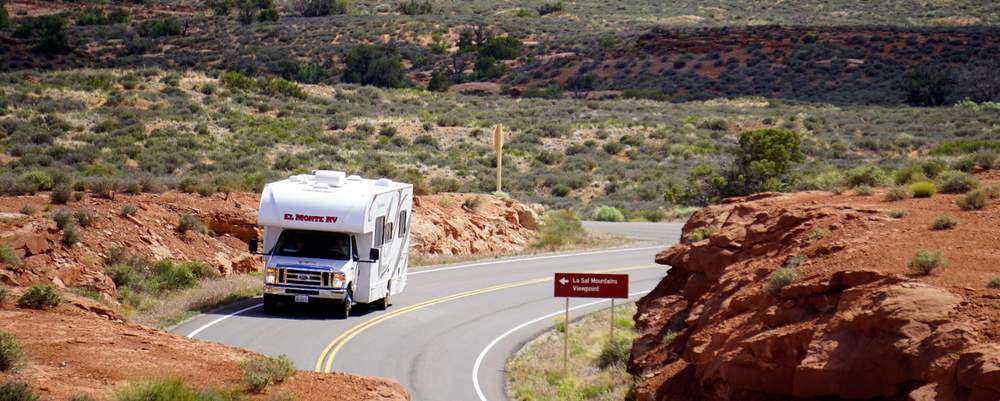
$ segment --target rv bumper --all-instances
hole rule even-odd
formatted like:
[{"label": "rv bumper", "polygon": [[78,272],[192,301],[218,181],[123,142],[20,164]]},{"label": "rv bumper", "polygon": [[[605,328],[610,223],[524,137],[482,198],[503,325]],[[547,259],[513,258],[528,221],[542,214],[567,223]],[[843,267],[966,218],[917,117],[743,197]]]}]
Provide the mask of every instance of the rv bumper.
[{"label": "rv bumper", "polygon": [[297,296],[306,296],[312,299],[337,300],[344,300],[346,296],[346,289],[327,289],[281,285],[273,285],[269,284],[264,286],[264,294],[280,296],[285,296],[291,298]]}]

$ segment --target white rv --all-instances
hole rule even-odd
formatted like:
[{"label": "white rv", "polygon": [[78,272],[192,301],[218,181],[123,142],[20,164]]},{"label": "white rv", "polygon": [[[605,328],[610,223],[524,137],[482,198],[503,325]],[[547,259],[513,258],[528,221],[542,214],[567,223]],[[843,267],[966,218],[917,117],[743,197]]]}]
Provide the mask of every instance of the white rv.
[{"label": "white rv", "polygon": [[[413,186],[384,179],[365,179],[355,175],[346,176],[344,172],[319,170],[311,174],[297,175],[265,186],[260,201],[258,224],[264,227],[263,252],[265,265],[263,305],[266,313],[274,313],[280,304],[309,303],[330,303],[336,318],[347,318],[354,303],[365,303],[380,309],[389,308],[391,295],[398,294],[405,288],[408,263],[409,226],[413,202]],[[257,254],[258,241],[250,241],[250,251]]]}]

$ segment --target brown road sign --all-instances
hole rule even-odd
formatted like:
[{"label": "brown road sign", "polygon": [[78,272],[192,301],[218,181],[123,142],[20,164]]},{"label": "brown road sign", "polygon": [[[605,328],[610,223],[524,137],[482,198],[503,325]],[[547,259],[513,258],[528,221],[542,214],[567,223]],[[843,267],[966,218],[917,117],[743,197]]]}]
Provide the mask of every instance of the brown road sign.
[{"label": "brown road sign", "polygon": [[555,273],[554,288],[555,297],[580,298],[628,298],[628,274],[571,273]]}]

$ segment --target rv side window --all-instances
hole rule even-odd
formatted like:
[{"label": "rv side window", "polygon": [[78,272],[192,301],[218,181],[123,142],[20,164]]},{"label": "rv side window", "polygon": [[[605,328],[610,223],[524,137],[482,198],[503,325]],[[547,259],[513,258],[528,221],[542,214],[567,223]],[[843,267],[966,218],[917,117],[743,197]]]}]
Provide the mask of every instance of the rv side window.
[{"label": "rv side window", "polygon": [[398,228],[399,237],[402,238],[404,237],[408,229],[407,213],[404,209],[404,211],[400,211],[399,222],[399,230]]},{"label": "rv side window", "polygon": [[385,238],[383,242],[384,243],[388,243],[392,241],[393,237],[393,229],[394,227],[392,222],[386,224],[385,234]]},{"label": "rv side window", "polygon": [[385,216],[376,218],[373,236],[373,247],[380,247],[384,242],[384,234],[383,236],[385,222]]}]

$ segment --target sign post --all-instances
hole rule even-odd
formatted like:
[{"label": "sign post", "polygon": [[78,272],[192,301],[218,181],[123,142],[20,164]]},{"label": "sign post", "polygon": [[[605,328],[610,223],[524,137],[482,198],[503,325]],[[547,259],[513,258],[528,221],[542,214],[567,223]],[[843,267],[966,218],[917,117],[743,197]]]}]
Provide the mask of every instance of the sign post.
[{"label": "sign post", "polygon": [[555,273],[554,282],[554,297],[565,297],[564,361],[563,365],[564,375],[568,373],[569,335],[569,298],[611,298],[610,342],[614,340],[614,298],[628,298],[629,275],[625,274],[575,273]]},{"label": "sign post", "polygon": [[504,138],[502,125],[498,124],[495,129],[494,134],[494,145],[496,156],[496,192],[502,192],[502,153],[504,142]]}]

